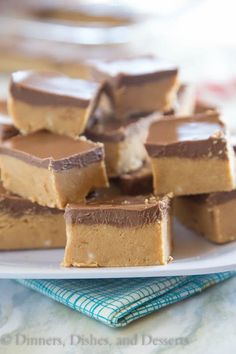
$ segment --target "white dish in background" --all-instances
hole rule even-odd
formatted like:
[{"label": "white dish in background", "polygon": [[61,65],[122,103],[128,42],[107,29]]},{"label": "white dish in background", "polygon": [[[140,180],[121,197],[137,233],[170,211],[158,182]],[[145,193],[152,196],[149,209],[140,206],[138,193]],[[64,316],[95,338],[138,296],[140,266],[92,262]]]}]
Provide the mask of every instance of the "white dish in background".
[{"label": "white dish in background", "polygon": [[0,252],[0,278],[42,278],[52,279],[113,278],[138,277],[167,276],[203,274],[232,270],[236,269],[236,242],[231,243],[224,245],[216,245],[207,241],[186,229],[177,223],[175,223],[174,233],[175,249],[173,255],[175,261],[165,266],[127,267],[99,268],[64,268],[59,265],[63,257],[63,250],[36,250],[22,251]]}]

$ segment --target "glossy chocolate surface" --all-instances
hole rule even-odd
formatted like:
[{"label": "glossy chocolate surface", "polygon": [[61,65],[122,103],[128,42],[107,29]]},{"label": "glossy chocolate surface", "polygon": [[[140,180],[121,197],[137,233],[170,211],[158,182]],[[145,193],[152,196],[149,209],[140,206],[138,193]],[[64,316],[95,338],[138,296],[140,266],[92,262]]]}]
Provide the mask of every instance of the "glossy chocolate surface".
[{"label": "glossy chocolate surface", "polygon": [[68,137],[50,133],[45,130],[25,136],[17,136],[3,143],[0,147],[0,153],[18,158],[28,163],[39,167],[52,169],[57,171],[70,169],[75,167],[80,168],[86,167],[88,165],[102,160],[104,156],[104,153],[102,145],[93,143],[84,139],[79,139],[75,140]]},{"label": "glossy chocolate surface", "polygon": [[208,112],[205,114],[201,114],[188,117],[177,118],[175,117],[168,117],[152,124],[149,130],[149,134],[145,145],[149,155],[152,157],[164,157],[169,156],[193,158],[208,157],[216,156],[221,159],[227,159],[227,143],[225,135],[225,126],[219,119],[217,112]]},{"label": "glossy chocolate surface", "polygon": [[58,73],[26,71],[19,71],[12,74],[10,85],[10,92],[13,97],[26,103],[39,106],[52,105],[62,105],[77,106],[83,108],[87,107],[92,99],[94,99],[100,89],[100,85],[94,82],[83,80],[70,78],[64,75]]}]

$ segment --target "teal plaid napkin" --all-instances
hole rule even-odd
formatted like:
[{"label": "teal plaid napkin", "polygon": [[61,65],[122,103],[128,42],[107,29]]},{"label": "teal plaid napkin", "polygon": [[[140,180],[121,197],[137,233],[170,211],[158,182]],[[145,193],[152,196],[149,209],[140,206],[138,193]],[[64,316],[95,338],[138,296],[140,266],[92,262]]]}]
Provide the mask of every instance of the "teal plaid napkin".
[{"label": "teal plaid napkin", "polygon": [[64,280],[19,280],[20,283],[47,296],[88,316],[100,321],[109,326],[114,327],[120,327],[125,326],[131,322],[173,303],[181,301],[193,295],[198,293],[211,286],[236,275],[236,272],[224,272],[224,273],[190,276],[161,277],[155,278],[136,278],[114,279],[98,279]]}]

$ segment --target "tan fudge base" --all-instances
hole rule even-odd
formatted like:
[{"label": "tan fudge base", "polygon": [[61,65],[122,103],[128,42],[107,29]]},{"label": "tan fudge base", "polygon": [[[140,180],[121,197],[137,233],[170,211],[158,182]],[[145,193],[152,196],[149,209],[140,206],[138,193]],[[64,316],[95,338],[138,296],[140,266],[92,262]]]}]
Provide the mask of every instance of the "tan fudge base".
[{"label": "tan fudge base", "polygon": [[67,236],[67,242],[63,265],[67,267],[69,266],[80,267],[103,267],[154,265],[162,265],[167,263],[169,259],[171,250],[171,224],[169,218],[165,217],[162,222],[147,225],[140,227],[119,228],[111,225],[84,225],[66,224]]},{"label": "tan fudge base", "polygon": [[34,106],[20,101],[11,97],[8,100],[8,110],[13,120],[15,125],[23,134],[27,134],[44,129],[46,129],[52,132],[73,137],[77,136],[83,132],[85,128],[90,114],[90,110],[88,109],[69,106]]},{"label": "tan fudge base", "polygon": [[74,168],[64,171],[57,172],[40,167],[34,166],[16,158],[6,155],[2,155],[0,158],[1,176],[4,187],[13,193],[37,203],[43,206],[56,207],[60,209],[65,207],[67,203],[70,203],[82,201],[93,188],[107,186],[107,180],[105,170],[104,162],[95,163],[84,168]]},{"label": "tan fudge base", "polygon": [[125,86],[115,90],[115,110],[117,118],[122,118],[135,114],[142,112],[147,112],[158,111],[163,112],[168,111],[172,109],[173,103],[176,97],[176,93],[179,85],[177,78],[175,76],[169,78],[163,79],[156,82],[149,82],[144,84]]},{"label": "tan fudge base", "polygon": [[235,181],[229,161],[217,159],[193,159],[172,157],[166,158],[151,158],[152,169],[153,173],[153,181],[155,194],[166,194],[172,192],[175,196],[207,193],[221,191],[228,191],[234,189],[235,185]]},{"label": "tan fudge base", "polygon": [[55,215],[51,214],[47,216],[43,215],[26,215],[19,217],[15,217],[5,213],[0,213],[0,250],[34,249],[47,248],[65,248],[66,240],[65,221],[64,223],[63,213]]},{"label": "tan fudge base", "polygon": [[201,204],[191,201],[191,198],[180,198],[175,199],[175,213],[180,222],[184,224],[184,225],[200,234],[209,240],[216,243],[224,243],[236,240],[236,225],[235,221],[236,205],[236,200],[231,200],[222,204],[217,205],[210,207],[205,204]]}]

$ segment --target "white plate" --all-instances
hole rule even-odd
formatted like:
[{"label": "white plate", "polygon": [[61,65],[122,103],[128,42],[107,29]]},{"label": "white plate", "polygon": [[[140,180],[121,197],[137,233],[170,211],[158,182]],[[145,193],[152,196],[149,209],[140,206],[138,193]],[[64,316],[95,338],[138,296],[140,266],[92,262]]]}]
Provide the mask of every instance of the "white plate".
[{"label": "white plate", "polygon": [[113,278],[136,277],[168,276],[202,274],[232,270],[236,269],[236,242],[224,245],[215,245],[192,233],[180,225],[176,223],[174,230],[175,250],[173,255],[175,261],[165,266],[127,267],[101,268],[66,268],[60,267],[60,263],[63,257],[63,250],[40,250],[0,252],[0,278],[50,278],[54,279],[87,278]]}]

